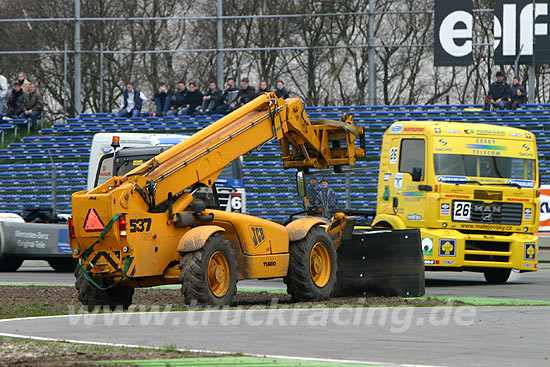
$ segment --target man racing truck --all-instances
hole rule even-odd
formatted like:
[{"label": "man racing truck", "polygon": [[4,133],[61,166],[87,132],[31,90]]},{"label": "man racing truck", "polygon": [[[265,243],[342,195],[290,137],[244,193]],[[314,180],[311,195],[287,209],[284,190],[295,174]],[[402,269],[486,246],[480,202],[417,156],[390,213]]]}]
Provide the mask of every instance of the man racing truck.
[{"label": "man racing truck", "polygon": [[512,269],[522,272],[535,271],[537,267],[537,232],[539,219],[539,185],[536,137],[530,132],[510,127],[446,122],[412,121],[394,123],[384,134],[378,183],[377,212],[373,225],[394,229],[417,228],[421,230],[423,254],[426,270],[442,270],[483,272],[488,283],[506,283]]}]

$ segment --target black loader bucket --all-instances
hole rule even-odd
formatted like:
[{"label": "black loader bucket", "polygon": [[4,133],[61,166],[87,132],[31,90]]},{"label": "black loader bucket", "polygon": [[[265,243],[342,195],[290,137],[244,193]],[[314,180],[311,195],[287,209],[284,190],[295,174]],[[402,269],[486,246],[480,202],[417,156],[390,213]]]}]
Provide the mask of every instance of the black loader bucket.
[{"label": "black loader bucket", "polygon": [[421,245],[420,231],[416,229],[412,230],[369,230],[355,229],[350,239],[344,239],[337,252],[337,282],[334,294],[338,296],[421,296],[425,294],[425,285],[424,266]]}]

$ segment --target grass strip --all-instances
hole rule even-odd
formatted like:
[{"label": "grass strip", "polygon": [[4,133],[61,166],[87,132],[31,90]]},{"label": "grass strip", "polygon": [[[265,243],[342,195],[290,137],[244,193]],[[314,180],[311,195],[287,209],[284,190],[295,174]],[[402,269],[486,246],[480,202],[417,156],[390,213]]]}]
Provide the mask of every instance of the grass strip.
[{"label": "grass strip", "polygon": [[478,306],[550,306],[550,301],[531,300],[509,299],[498,298],[480,297],[451,296],[450,296],[422,296],[424,297],[409,298],[405,298],[412,300],[439,300],[445,302],[454,302],[452,301],[462,302],[469,305]]},{"label": "grass strip", "polygon": [[[246,357],[207,357],[203,358],[162,359],[152,360],[127,360],[105,361],[94,361],[94,363],[109,365],[117,365],[121,364],[133,366],[146,367],[162,367],[171,366],[169,367],[206,366],[210,367],[217,366],[241,366],[264,367],[276,366],[279,367],[314,367],[357,366],[365,366],[365,364],[349,364],[328,362],[297,360],[278,359],[274,358]],[[366,366],[375,366],[377,365],[369,364]]]}]

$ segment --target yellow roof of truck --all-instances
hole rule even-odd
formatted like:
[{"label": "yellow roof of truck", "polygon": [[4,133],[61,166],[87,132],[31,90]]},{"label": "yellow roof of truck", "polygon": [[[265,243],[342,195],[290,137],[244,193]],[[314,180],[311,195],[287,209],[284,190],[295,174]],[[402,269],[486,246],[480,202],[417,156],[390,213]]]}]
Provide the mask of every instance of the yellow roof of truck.
[{"label": "yellow roof of truck", "polygon": [[443,121],[397,121],[386,130],[385,135],[390,134],[409,134],[413,135],[417,134],[428,135],[449,135],[464,136],[487,137],[489,136],[494,138],[498,137],[502,138],[524,140],[535,140],[534,134],[526,130],[511,127],[485,124],[467,123]]}]

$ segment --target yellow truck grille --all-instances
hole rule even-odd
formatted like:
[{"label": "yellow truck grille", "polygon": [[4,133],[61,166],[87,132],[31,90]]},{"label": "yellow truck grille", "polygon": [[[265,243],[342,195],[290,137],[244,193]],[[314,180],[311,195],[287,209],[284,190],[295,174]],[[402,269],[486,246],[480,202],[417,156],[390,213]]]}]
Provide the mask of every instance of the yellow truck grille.
[{"label": "yellow truck grille", "polygon": [[474,240],[465,240],[465,260],[470,261],[478,261],[501,262],[509,262],[511,254],[510,249],[510,242],[493,242]]}]

